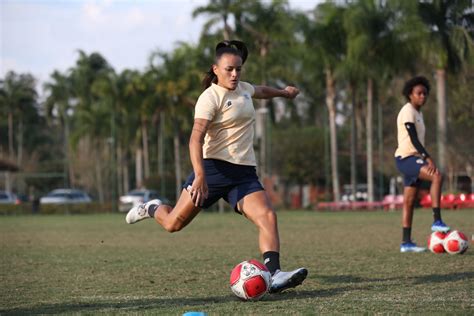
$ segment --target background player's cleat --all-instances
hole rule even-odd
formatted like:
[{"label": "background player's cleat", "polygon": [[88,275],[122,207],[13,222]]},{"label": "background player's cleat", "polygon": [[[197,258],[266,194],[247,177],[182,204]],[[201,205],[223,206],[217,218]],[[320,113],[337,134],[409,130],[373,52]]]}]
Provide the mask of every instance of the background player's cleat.
[{"label": "background player's cleat", "polygon": [[413,252],[417,253],[426,251],[426,248],[417,246],[416,243],[412,242],[405,242],[401,244],[400,248],[400,252],[404,253],[407,252]]},{"label": "background player's cleat", "polygon": [[296,287],[302,283],[306,279],[308,272],[306,268],[300,268],[289,272],[286,272],[278,270],[273,274],[272,279],[272,283],[270,288],[269,293],[278,293],[287,289]]},{"label": "background player's cleat", "polygon": [[126,222],[129,224],[133,224],[137,222],[150,217],[148,213],[148,208],[152,205],[161,205],[162,203],[160,200],[156,199],[150,201],[146,203],[135,206],[127,213],[126,218]]},{"label": "background player's cleat", "polygon": [[442,220],[437,220],[432,224],[431,229],[434,232],[443,232],[445,233],[449,231],[450,229],[450,227],[445,224]]}]

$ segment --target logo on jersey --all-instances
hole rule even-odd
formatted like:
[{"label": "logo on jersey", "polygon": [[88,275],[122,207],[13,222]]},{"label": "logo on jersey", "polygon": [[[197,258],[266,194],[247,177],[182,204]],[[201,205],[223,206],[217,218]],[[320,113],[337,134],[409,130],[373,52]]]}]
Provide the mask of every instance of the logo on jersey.
[{"label": "logo on jersey", "polygon": [[424,164],[424,160],[422,159],[417,159],[416,162],[418,164]]},{"label": "logo on jersey", "polygon": [[232,104],[232,103],[230,100],[226,102],[226,107],[230,107]]},{"label": "logo on jersey", "polygon": [[244,94],[244,97],[248,100],[250,100],[250,95],[248,94]]}]

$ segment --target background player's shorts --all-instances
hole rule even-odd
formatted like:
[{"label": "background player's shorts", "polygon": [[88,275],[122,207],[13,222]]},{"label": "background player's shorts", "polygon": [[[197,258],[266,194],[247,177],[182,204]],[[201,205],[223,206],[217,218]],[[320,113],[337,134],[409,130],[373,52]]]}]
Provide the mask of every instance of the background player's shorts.
[{"label": "background player's shorts", "polygon": [[417,187],[421,184],[421,180],[419,178],[420,169],[428,163],[421,158],[416,156],[409,156],[402,159],[400,156],[395,158],[396,162],[397,169],[403,174],[404,178],[404,186],[408,186]]},{"label": "background player's shorts", "polygon": [[[202,208],[208,208],[221,198],[228,202],[236,212],[241,213],[237,208],[237,204],[242,198],[251,193],[263,190],[265,190],[259,180],[254,166],[239,165],[220,160],[212,159],[203,159],[205,174],[209,192],[208,197],[204,202]],[[183,189],[187,189],[191,185],[195,177],[194,171],[188,177],[186,181],[183,185]]]}]

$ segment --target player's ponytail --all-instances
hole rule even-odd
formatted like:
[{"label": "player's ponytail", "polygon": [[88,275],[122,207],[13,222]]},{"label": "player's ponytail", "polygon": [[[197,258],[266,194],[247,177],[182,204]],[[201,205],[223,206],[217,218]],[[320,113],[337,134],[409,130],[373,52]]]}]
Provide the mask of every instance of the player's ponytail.
[{"label": "player's ponytail", "polygon": [[[217,44],[215,50],[215,64],[219,60],[222,55],[227,54],[232,54],[241,57],[242,61],[242,65],[244,64],[247,58],[248,54],[248,50],[246,46],[243,42],[235,40],[229,41],[223,41]],[[213,83],[217,84],[217,77],[213,70],[213,66],[211,66],[208,72],[206,72],[205,76],[202,82],[204,89],[208,88]]]},{"label": "player's ponytail", "polygon": [[214,72],[213,70],[213,66],[211,66],[208,72],[207,71],[203,80],[202,79],[202,84],[205,90],[206,89],[213,83],[217,83],[217,77]]}]

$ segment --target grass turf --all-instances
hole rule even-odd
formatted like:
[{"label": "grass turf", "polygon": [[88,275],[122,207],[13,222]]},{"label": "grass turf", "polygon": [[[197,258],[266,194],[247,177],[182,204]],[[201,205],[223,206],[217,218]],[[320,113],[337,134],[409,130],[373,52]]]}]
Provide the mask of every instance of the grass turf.
[{"label": "grass turf", "polygon": [[[259,302],[241,302],[231,292],[228,285],[230,272],[233,266],[246,259],[261,259],[258,249],[256,228],[243,217],[235,214],[202,213],[182,232],[171,234],[165,232],[151,220],[132,225],[125,225],[123,214],[63,216],[8,216],[0,218],[1,269],[0,314],[76,314],[168,314],[179,315],[187,311],[201,311],[211,314],[254,314],[377,313],[474,313],[474,249],[470,249],[463,255],[436,255],[428,252],[419,254],[399,253],[401,213],[397,212],[348,212],[326,213],[304,211],[278,212],[281,241],[281,266],[287,270],[303,266],[309,269],[308,279],[298,288],[274,295],[267,295]],[[462,231],[471,239],[474,232],[474,210],[443,211],[443,218],[451,227]],[[431,211],[417,209],[414,219],[413,235],[420,245],[426,245],[431,221]]]}]

